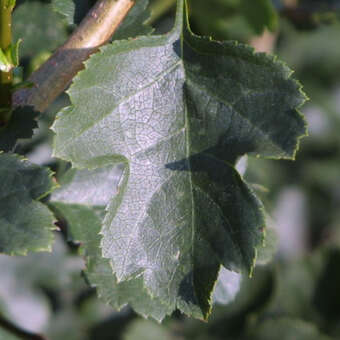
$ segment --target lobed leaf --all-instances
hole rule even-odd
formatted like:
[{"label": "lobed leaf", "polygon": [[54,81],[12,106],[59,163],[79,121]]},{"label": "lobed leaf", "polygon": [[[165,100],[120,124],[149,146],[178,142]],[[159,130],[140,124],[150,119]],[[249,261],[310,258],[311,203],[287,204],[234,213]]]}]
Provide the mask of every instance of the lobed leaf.
[{"label": "lobed leaf", "polygon": [[221,265],[230,270],[252,272],[256,256],[256,249],[262,246],[265,221],[261,203],[234,168],[237,159],[246,154],[277,158],[294,158],[299,138],[306,133],[305,122],[297,109],[305,100],[299,84],[291,78],[291,70],[273,57],[254,53],[250,47],[232,41],[220,42],[194,35],[190,30],[184,0],[179,0],[175,28],[164,36],[141,37],[131,41],[118,41],[104,48],[87,62],[86,69],[77,76],[69,92],[73,105],[60,113],[53,127],[56,133],[54,155],[69,161],[77,168],[102,168],[104,164],[124,163],[124,176],[119,192],[108,205],[103,227],[101,244],[104,257],[108,258],[119,283],[140,278],[151,295],[160,300],[172,310],[178,308],[186,314],[205,319],[210,314],[212,293]]},{"label": "lobed leaf", "polygon": [[50,204],[67,222],[69,239],[80,242],[82,251],[86,259],[86,275],[89,283],[97,288],[98,295],[107,303],[116,309],[120,309],[128,303],[135,311],[145,317],[150,316],[160,322],[171,311],[157,299],[152,298],[148,293],[144,286],[141,278],[137,278],[126,282],[118,282],[109,261],[101,256],[100,241],[99,233],[101,229],[105,207],[112,198],[117,195],[119,184],[122,174],[120,166],[109,166],[93,171],[83,170],[69,170],[61,180],[62,187],[52,195]]}]

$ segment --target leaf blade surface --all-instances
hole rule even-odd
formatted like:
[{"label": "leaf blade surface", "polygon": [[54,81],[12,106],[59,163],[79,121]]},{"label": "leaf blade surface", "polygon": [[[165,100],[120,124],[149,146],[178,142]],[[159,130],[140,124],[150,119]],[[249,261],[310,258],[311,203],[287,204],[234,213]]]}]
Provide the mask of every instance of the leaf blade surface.
[{"label": "leaf blade surface", "polygon": [[82,252],[86,259],[86,266],[85,273],[90,284],[95,287],[100,298],[117,310],[128,304],[138,313],[145,317],[151,317],[160,322],[168,314],[172,312],[169,308],[150,296],[144,286],[141,277],[124,282],[118,282],[109,261],[101,256],[100,241],[99,233],[102,225],[105,207],[111,198],[117,195],[120,179],[122,175],[122,166],[107,166],[100,169],[90,171],[86,170],[69,170],[61,180],[62,187],[51,196],[51,206],[66,220],[68,228],[68,238],[81,244]]},{"label": "leaf blade surface", "polygon": [[[296,109],[305,99],[298,84],[290,78],[291,71],[272,57],[254,53],[251,48],[234,42],[218,42],[196,36],[189,30],[183,1],[178,1],[177,17],[174,29],[169,34],[162,36],[140,37],[135,40],[114,42],[89,60],[86,71],[80,73],[69,92],[73,106],[62,112],[53,127],[56,134],[55,155],[73,162],[74,167],[99,168],[102,160],[114,162],[119,161],[126,163],[126,175],[118,196],[108,205],[102,233],[103,256],[108,257],[119,282],[143,276],[144,283],[151,295],[160,299],[172,309],[178,308],[187,314],[204,319],[209,315],[213,290],[221,264],[230,270],[252,272],[257,248],[262,246],[264,222],[262,205],[234,168],[237,159],[246,153],[279,158],[293,158],[299,138],[305,133],[305,123]],[[84,112],[88,113],[85,120],[79,118]]]}]

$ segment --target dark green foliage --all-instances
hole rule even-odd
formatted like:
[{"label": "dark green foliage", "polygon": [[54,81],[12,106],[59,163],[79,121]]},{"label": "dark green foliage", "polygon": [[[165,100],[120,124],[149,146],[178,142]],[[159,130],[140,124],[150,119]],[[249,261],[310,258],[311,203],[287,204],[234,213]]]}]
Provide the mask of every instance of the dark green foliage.
[{"label": "dark green foliage", "polygon": [[[147,23],[150,13],[149,0],[138,0],[110,43],[89,60],[68,91],[72,103],[64,95],[39,118],[30,108],[16,109],[8,126],[0,128],[0,153],[0,174],[0,252],[27,256],[0,256],[0,326],[3,317],[29,331],[39,333],[49,340],[79,340],[146,339],[201,340],[338,339],[340,335],[339,275],[340,247],[339,221],[340,145],[339,92],[338,1],[298,1],[298,7],[286,8],[281,1],[257,0],[191,0],[189,14],[193,32],[228,41],[219,42],[192,34],[182,12],[182,1],[178,2],[177,20],[171,32],[163,36],[152,35],[153,30]],[[91,0],[18,0],[14,18],[15,38],[24,38],[20,69],[15,70],[15,81],[20,83],[68,37],[95,2]],[[294,159],[299,139],[306,131],[305,122],[297,110],[305,99],[289,68],[275,57],[257,53],[242,43],[265,38],[259,36],[265,29],[274,32],[275,52],[296,71],[294,77],[301,79],[311,100],[303,110],[308,121],[310,137],[302,140],[297,162],[260,159],[252,157]],[[157,33],[173,25],[173,12],[169,11],[160,17],[151,16]],[[15,336],[0,327],[0,340],[16,340]],[[49,128],[52,124],[56,134],[53,148]],[[164,0],[151,0],[150,5],[164,4]],[[163,323],[141,319],[140,315]],[[258,197],[264,202],[267,216]],[[207,324],[195,319],[207,319]]]},{"label": "dark green foliage", "polygon": [[194,26],[194,30],[202,34],[212,36],[220,40],[229,39],[236,39],[246,40],[255,34],[259,35],[266,29],[274,32],[278,27],[278,14],[273,5],[271,0],[212,0],[208,1],[202,0],[189,0],[190,7],[192,14],[192,19]]},{"label": "dark green foliage", "polygon": [[88,12],[92,5],[93,1],[89,0],[52,0],[52,5],[55,11],[66,17],[67,22],[71,25],[74,24],[78,24],[82,21],[81,20],[86,14]]},{"label": "dark green foliage", "polygon": [[7,152],[13,150],[18,139],[27,139],[33,137],[33,129],[37,128],[37,124],[36,119],[38,114],[33,109],[29,107],[19,108],[13,111],[10,121],[4,127],[0,128],[0,151],[4,151]]},{"label": "dark green foliage", "polygon": [[[134,37],[138,35],[142,35],[150,33],[153,29],[151,27],[145,24],[150,14],[147,8],[149,0],[139,0],[128,14],[124,21],[120,26],[115,34],[114,39],[125,39],[130,37]],[[70,24],[78,24],[91,7],[93,1],[87,0],[52,0],[52,4],[55,11],[66,17],[67,22]]]},{"label": "dark green foliage", "polygon": [[11,255],[24,255],[32,251],[45,251],[50,250],[53,240],[52,230],[54,229],[54,220],[52,215],[48,208],[39,201],[46,196],[54,189],[54,185],[51,179],[52,173],[47,169],[36,166],[22,159],[15,155],[1,153],[0,156],[0,176],[1,180],[0,191],[0,252]]},{"label": "dark green foliage", "polygon": [[13,29],[14,41],[17,41],[20,37],[23,41],[20,47],[20,56],[21,58],[37,56],[40,52],[50,52],[52,51],[65,42],[67,35],[67,28],[61,17],[53,11],[51,5],[47,4],[42,4],[38,2],[26,2],[17,7],[14,12],[13,19]]}]

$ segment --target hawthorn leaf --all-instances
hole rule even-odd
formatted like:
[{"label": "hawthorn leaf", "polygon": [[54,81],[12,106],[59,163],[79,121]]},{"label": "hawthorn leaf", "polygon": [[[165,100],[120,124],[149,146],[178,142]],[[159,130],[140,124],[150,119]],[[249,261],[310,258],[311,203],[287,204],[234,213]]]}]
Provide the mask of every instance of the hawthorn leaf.
[{"label": "hawthorn leaf", "polygon": [[0,253],[4,253],[10,255],[25,255],[29,252],[44,251],[50,251],[53,242],[54,218],[52,214],[49,210],[40,200],[49,194],[55,187],[51,178],[52,174],[49,170],[32,164],[16,155],[2,153],[0,156],[0,229]]},{"label": "hawthorn leaf", "polygon": [[274,57],[254,53],[252,48],[233,41],[219,42],[195,35],[190,31],[187,12],[184,0],[178,0],[175,27],[167,35],[142,37],[132,40],[114,42],[89,59],[85,70],[79,73],[69,91],[72,106],[59,113],[53,127],[56,134],[54,150],[55,156],[72,162],[74,168],[100,168],[103,163],[125,163],[125,176],[118,195],[108,205],[103,227],[101,244],[103,256],[109,260],[119,282],[141,277],[151,296],[161,299],[171,309],[178,309],[190,316],[206,319],[210,313],[213,288],[221,265],[230,270],[252,273],[256,256],[256,249],[263,244],[265,220],[261,203],[233,166],[245,154],[276,158],[294,158],[299,138],[307,133],[305,123],[297,109],[305,100],[299,84],[291,78],[292,71]]},{"label": "hawthorn leaf", "polygon": [[[242,275],[238,273],[230,271],[222,267],[221,267],[214,291],[213,299],[215,303],[222,305],[226,305],[233,301],[241,288],[242,280]],[[266,238],[264,246],[258,249],[257,253],[256,262],[256,266],[261,265],[265,265],[269,263],[273,258],[276,252],[277,246],[277,236],[273,228],[267,227],[266,230]]]},{"label": "hawthorn leaf", "polygon": [[[222,305],[226,305],[233,301],[241,288],[242,279],[242,275],[238,273],[230,271],[222,267],[221,267],[214,291],[213,299],[215,303]],[[267,227],[266,230],[266,238],[264,246],[258,249],[257,253],[256,262],[256,266],[261,265],[265,265],[269,263],[273,258],[276,252],[277,246],[277,236],[273,228]],[[237,165],[238,167],[240,162],[239,161]]]},{"label": "hawthorn leaf", "polygon": [[100,233],[106,206],[112,198],[116,196],[118,191],[123,168],[119,165],[115,166],[110,165],[93,171],[70,169],[61,180],[61,188],[55,191],[51,198],[50,205],[67,223],[69,239],[80,243],[83,254],[86,260],[86,268],[85,273],[90,285],[96,287],[100,298],[114,308],[118,310],[128,304],[138,313],[145,317],[151,317],[160,322],[168,314],[173,311],[156,298],[151,297],[144,286],[142,278],[138,278],[118,283],[115,275],[112,270],[109,260],[102,257],[100,245]]},{"label": "hawthorn leaf", "polygon": [[18,139],[25,139],[33,137],[33,129],[38,127],[36,120],[38,113],[34,111],[31,107],[24,107],[22,108],[18,108],[13,111],[9,123],[4,127],[0,128],[0,151],[4,151],[6,152],[10,151],[14,148],[16,143]]}]

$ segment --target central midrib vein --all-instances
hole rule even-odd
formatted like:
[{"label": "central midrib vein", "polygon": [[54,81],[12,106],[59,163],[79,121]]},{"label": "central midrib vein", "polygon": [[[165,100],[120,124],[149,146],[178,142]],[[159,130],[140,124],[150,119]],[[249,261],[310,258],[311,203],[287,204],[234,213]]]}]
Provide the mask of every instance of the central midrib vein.
[{"label": "central midrib vein", "polygon": [[184,78],[183,89],[183,106],[185,118],[185,129],[186,157],[188,169],[188,173],[190,189],[191,201],[191,241],[192,245],[191,258],[193,270],[192,279],[192,285],[195,295],[198,301],[198,298],[194,281],[194,277],[195,273],[194,269],[195,259],[195,210],[194,191],[192,175],[191,162],[190,158],[191,154],[190,143],[191,139],[190,132],[190,121],[189,116],[186,99],[185,86],[186,81],[187,77],[185,68],[184,57],[184,47],[183,26],[182,28],[182,32],[180,36],[181,56],[182,65]]}]

